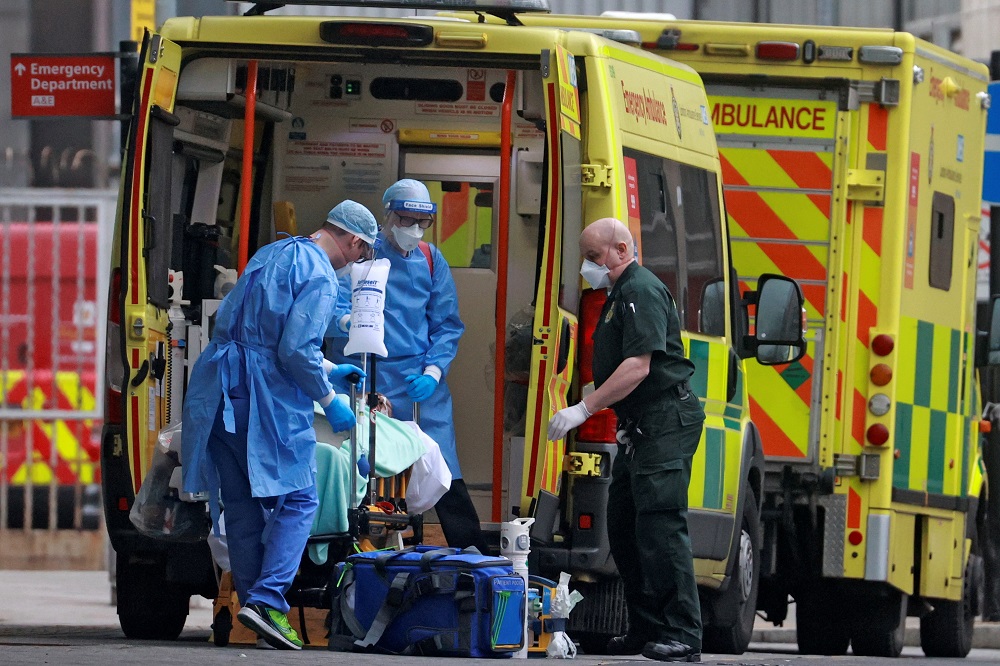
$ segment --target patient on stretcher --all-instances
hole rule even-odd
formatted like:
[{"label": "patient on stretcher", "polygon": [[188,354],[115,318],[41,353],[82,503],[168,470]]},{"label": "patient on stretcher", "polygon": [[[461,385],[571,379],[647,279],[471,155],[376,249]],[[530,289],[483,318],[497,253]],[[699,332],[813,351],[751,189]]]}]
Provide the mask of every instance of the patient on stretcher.
[{"label": "patient on stretcher", "polygon": [[[422,513],[433,507],[450,486],[452,478],[437,443],[429,437],[412,421],[399,421],[381,412],[382,403],[376,410],[376,449],[375,474],[386,479],[410,468],[410,476],[406,491],[406,512],[413,515]],[[314,421],[317,437],[316,459],[319,506],[311,531],[312,535],[344,533],[348,531],[347,507],[358,505],[366,495],[368,479],[361,476],[357,465],[350,462],[350,440],[346,433],[332,433],[321,411]],[[367,407],[359,407],[363,412],[357,430],[358,455],[367,457],[370,425]],[[310,557],[317,565],[326,561],[326,546],[322,544],[309,546]],[[350,502],[350,473],[357,475],[358,495]]]},{"label": "patient on stretcher", "polygon": [[[414,421],[398,421],[384,412],[391,412],[391,406],[380,401],[376,418],[376,450],[375,475],[388,479],[410,468],[410,474],[405,496],[407,513],[413,515],[422,513],[433,507],[451,485],[451,475],[436,442],[426,435]],[[348,508],[359,504],[367,496],[368,478],[359,474],[357,461],[350,461],[350,439],[347,432],[334,433],[327,422],[322,408],[317,403],[315,407],[314,426],[317,435],[316,458],[316,484],[319,504],[311,530],[310,535],[346,534],[348,530]],[[368,455],[370,421],[367,406],[358,405],[361,412],[356,439],[359,458]],[[225,544],[224,525],[220,525],[222,532],[221,540],[210,534],[209,541],[216,560],[224,570],[228,568],[228,555]],[[317,565],[327,562],[328,543],[308,545],[309,558]],[[350,500],[351,473],[357,476],[357,496]]]}]

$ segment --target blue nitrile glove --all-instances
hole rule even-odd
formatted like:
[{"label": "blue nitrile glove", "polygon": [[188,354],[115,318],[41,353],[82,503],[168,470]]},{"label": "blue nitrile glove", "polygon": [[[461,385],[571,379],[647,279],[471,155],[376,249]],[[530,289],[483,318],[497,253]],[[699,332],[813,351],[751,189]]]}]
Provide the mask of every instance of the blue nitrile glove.
[{"label": "blue nitrile glove", "polygon": [[358,391],[362,389],[362,380],[366,377],[366,373],[361,368],[349,363],[334,365],[328,375],[329,380],[336,388],[341,382],[344,387],[350,386],[347,382],[347,378],[353,374],[357,374],[359,378],[355,385]]},{"label": "blue nitrile glove", "polygon": [[405,379],[408,383],[407,390],[407,394],[413,401],[418,402],[424,401],[432,395],[439,382],[430,375],[424,374],[422,375],[410,375]]},{"label": "blue nitrile glove", "polygon": [[323,408],[329,422],[334,432],[342,432],[352,429],[356,424],[356,416],[346,404],[334,397],[330,404]]},{"label": "blue nitrile glove", "polygon": [[364,478],[368,478],[370,474],[370,464],[365,455],[363,453],[359,458],[357,464],[359,474]]}]

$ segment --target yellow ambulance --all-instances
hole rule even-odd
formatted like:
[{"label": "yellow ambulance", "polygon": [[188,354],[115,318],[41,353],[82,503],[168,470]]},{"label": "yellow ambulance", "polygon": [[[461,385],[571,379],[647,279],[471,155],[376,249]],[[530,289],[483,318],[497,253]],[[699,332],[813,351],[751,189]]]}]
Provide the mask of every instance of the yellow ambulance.
[{"label": "yellow ambulance", "polygon": [[[182,630],[190,594],[215,595],[214,569],[206,544],[151,539],[137,534],[128,517],[160,434],[180,420],[187,372],[208,340],[227,274],[290,223],[292,206],[298,234],[316,231],[334,204],[351,197],[380,215],[382,191],[401,176],[426,182],[441,211],[432,233],[455,278],[465,333],[449,377],[462,466],[480,514],[495,522],[534,515],[532,572],[551,576],[570,570],[589,598],[575,628],[590,649],[625,629],[623,604],[605,533],[605,502],[616,443],[613,413],[597,413],[573,441],[545,441],[550,415],[591,388],[589,339],[605,295],[580,288],[578,237],[586,223],[610,215],[626,221],[636,237],[640,261],[662,278],[676,298],[686,347],[698,370],[692,382],[708,416],[690,487],[690,519],[698,579],[706,594],[706,650],[741,652],[749,640],[756,608],[763,473],[761,439],[751,421],[745,358],[786,364],[804,353],[801,290],[789,277],[766,276],[744,295],[733,267],[722,196],[723,174],[704,86],[692,68],[609,39],[633,36],[520,26],[529,12],[545,8],[539,0],[480,1],[476,8],[499,23],[424,17],[393,19],[266,15],[267,2],[240,17],[172,18],[143,42],[125,158],[109,300],[107,411],[101,454],[108,530],[118,558],[118,611],[128,637],[173,638]],[[446,2],[397,0],[369,5],[441,9]]]},{"label": "yellow ambulance", "polygon": [[980,530],[987,494],[980,466],[980,402],[975,365],[976,280],[988,68],[907,34],[888,30],[661,20],[637,15],[620,18],[526,16],[526,24],[637,31],[641,47],[690,65],[705,80],[720,151],[733,262],[741,284],[752,285],[757,272],[774,272],[793,277],[803,286],[808,323],[807,354],[789,366],[748,366],[750,412],[761,434],[766,459],[763,502],[764,546],[758,607],[770,622],[783,622],[794,597],[799,648],[802,653],[841,654],[896,656],[902,651],[905,617],[919,616],[921,644],[927,656],[965,656],[970,648],[982,574]]}]

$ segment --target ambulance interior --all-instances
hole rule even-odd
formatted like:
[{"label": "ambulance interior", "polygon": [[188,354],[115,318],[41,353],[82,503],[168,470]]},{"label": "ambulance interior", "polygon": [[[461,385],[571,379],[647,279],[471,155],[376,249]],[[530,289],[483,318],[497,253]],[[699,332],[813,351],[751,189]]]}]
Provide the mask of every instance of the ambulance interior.
[{"label": "ambulance interior", "polygon": [[[333,206],[348,197],[367,206],[382,223],[382,191],[400,177],[415,177],[426,184],[438,205],[437,221],[423,237],[438,246],[449,264],[458,290],[461,318],[466,328],[449,375],[461,462],[466,482],[484,521],[491,515],[497,257],[500,113],[508,70],[480,68],[321,62],[260,62],[255,125],[249,253],[275,239],[280,231],[307,235],[318,229]],[[191,61],[181,72],[173,114],[152,113],[150,134],[150,209],[155,220],[172,220],[155,233],[169,232],[172,242],[152,244],[146,259],[149,299],[161,308],[182,295],[186,320],[202,324],[200,344],[207,344],[225,278],[219,267],[236,268],[241,207],[240,193],[244,132],[246,61],[206,57]],[[520,404],[508,409],[508,430],[523,435],[532,309],[536,277],[544,136],[525,110],[523,86],[533,86],[529,103],[540,107],[541,79],[538,71],[518,73],[513,118],[513,190],[508,246],[507,322],[522,335],[508,356],[508,375],[517,379],[506,393],[519,396]],[[198,341],[188,341],[188,367],[192,366]],[[294,208],[294,225],[290,224],[276,209]],[[171,388],[171,402],[180,409],[176,383]],[[512,481],[512,497],[520,493],[520,479]]]}]

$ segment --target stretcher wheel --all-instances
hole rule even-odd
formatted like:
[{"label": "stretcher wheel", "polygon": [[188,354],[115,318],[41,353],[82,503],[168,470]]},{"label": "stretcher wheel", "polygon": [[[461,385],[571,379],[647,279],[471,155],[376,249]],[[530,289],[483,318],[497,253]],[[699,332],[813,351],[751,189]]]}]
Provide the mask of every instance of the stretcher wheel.
[{"label": "stretcher wheel", "polygon": [[215,616],[212,623],[213,637],[214,644],[219,647],[225,647],[229,644],[230,636],[233,626],[232,615],[229,607],[223,607]]}]

